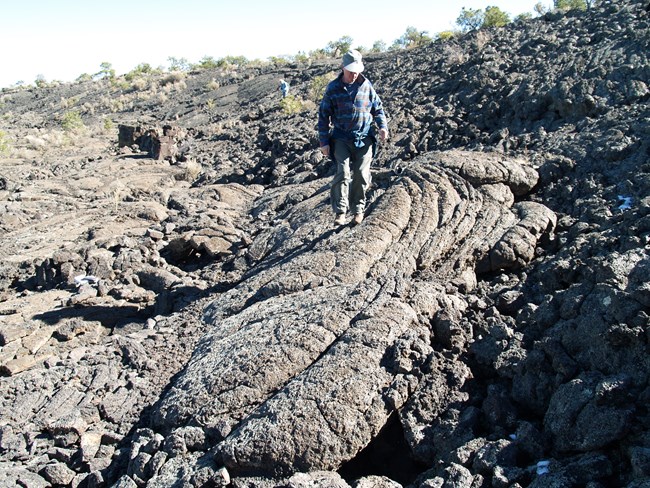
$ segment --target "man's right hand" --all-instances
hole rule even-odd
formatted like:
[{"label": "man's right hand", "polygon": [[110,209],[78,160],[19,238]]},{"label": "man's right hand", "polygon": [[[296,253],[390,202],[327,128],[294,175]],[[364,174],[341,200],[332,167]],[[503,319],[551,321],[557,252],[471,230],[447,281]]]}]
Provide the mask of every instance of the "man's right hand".
[{"label": "man's right hand", "polygon": [[324,145],[326,146],[321,146],[320,149],[322,153],[325,157],[328,157],[330,153],[330,146],[328,145]]}]

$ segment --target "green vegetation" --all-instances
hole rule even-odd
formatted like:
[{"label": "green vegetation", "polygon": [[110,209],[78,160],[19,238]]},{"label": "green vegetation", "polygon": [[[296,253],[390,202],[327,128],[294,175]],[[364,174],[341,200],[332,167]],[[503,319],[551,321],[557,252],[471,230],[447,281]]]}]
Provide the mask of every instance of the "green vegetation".
[{"label": "green vegetation", "polygon": [[455,37],[455,33],[453,31],[447,30],[448,31],[443,31],[437,34],[437,39],[438,39],[444,42],[449,41]]},{"label": "green vegetation", "polygon": [[8,136],[4,131],[0,131],[0,154],[5,154],[9,152],[9,140]]},{"label": "green vegetation", "polygon": [[586,0],[554,0],[554,5],[555,9],[563,11],[574,10],[574,9],[581,10],[586,10],[588,7]]},{"label": "green vegetation", "polygon": [[290,59],[286,57],[282,56],[278,57],[274,56],[268,58],[268,60],[273,66],[277,67],[281,67],[287,65],[290,61]]},{"label": "green vegetation", "polygon": [[456,24],[460,27],[461,32],[468,32],[480,29],[483,24],[484,18],[484,13],[477,9],[467,9],[463,7],[459,16],[456,20]]},{"label": "green vegetation", "polygon": [[[228,56],[216,59],[216,58],[209,56],[205,56],[196,64],[189,64],[183,57],[180,61],[175,58],[169,58],[172,62],[170,66],[170,70],[180,71],[220,69],[224,69],[228,70],[241,67],[244,67],[252,63],[244,56]],[[279,58],[273,58],[274,61],[278,62]]]},{"label": "green vegetation", "polygon": [[497,7],[489,6],[483,11],[476,9],[467,9],[463,7],[459,16],[455,22],[464,33],[484,28],[499,27],[504,26],[510,22],[510,16]]},{"label": "green vegetation", "polygon": [[299,113],[303,110],[303,103],[299,99],[292,95],[290,95],[280,100],[280,106],[283,112],[288,115]]},{"label": "green vegetation", "polygon": [[516,16],[514,20],[515,23],[521,22],[525,22],[531,20],[533,17],[532,13],[528,12],[525,12]]},{"label": "green vegetation", "polygon": [[421,47],[431,43],[434,40],[429,36],[427,31],[418,31],[413,27],[409,26],[401,37],[395,40],[390,49],[407,49]]},{"label": "green vegetation", "polygon": [[61,126],[65,132],[76,132],[86,128],[79,112],[75,110],[64,113],[61,122]]},{"label": "green vegetation", "polygon": [[100,71],[94,75],[94,78],[105,79],[112,81],[116,78],[116,71],[112,68],[112,64],[108,62],[102,62],[100,65]]},{"label": "green vegetation", "polygon": [[215,78],[212,78],[210,82],[208,82],[206,86],[206,90],[211,91],[217,90],[220,86],[220,85],[216,80]]},{"label": "green vegetation", "polygon": [[149,63],[140,63],[132,70],[125,75],[124,76],[127,81],[133,81],[139,78],[145,78],[154,74],[159,74],[161,70],[154,70]]},{"label": "green vegetation", "polygon": [[554,0],[552,9],[539,2],[534,7],[535,13],[541,16],[552,11],[553,9],[563,12],[571,10],[587,10],[596,5],[599,1],[595,0]]},{"label": "green vegetation", "polygon": [[294,58],[295,61],[299,63],[305,63],[309,61],[309,55],[303,52],[299,52]]},{"label": "green vegetation", "polygon": [[175,71],[171,72],[161,80],[161,86],[173,85],[181,82],[186,78],[186,73],[182,71]]},{"label": "green vegetation", "polygon": [[502,27],[508,24],[511,20],[509,15],[497,7],[492,6],[488,6],[485,10],[484,19],[482,27],[485,28],[498,27]]},{"label": "green vegetation", "polygon": [[188,71],[192,68],[186,58],[182,58],[168,57],[169,65],[168,71],[175,72],[181,71],[182,72]]},{"label": "green vegetation", "polygon": [[195,66],[199,69],[214,69],[218,67],[218,59],[217,61],[214,57],[208,56],[204,56],[199,62],[197,66]]},{"label": "green vegetation", "polygon": [[246,57],[242,56],[226,56],[218,60],[217,65],[219,68],[223,68],[228,69],[226,68],[243,67],[250,63],[249,62]]},{"label": "green vegetation", "polygon": [[[259,60],[250,61],[245,56],[228,56],[217,58],[206,55],[198,63],[192,64],[185,58],[168,57],[169,68],[153,68],[149,63],[141,63],[125,75],[117,77],[111,63],[102,62],[100,71],[92,75],[84,73],[78,77],[77,81],[88,81],[94,79],[109,79],[112,87],[127,92],[140,92],[138,98],[158,96],[163,103],[170,89],[181,89],[185,87],[184,80],[190,70],[219,70],[228,71],[246,67],[260,66],[263,62]],[[376,41],[369,50],[359,45],[355,48],[365,54],[385,52],[389,50],[409,49],[426,46],[434,41],[446,42],[452,40],[460,34],[487,28],[502,27],[513,21],[507,13],[494,6],[489,6],[483,10],[462,7],[456,22],[458,29],[443,31],[432,36],[426,31],[419,31],[410,25],[405,32],[388,47],[383,40]],[[353,47],[353,38],[347,34],[338,39],[328,42],[326,46],[309,52],[299,52],[293,56],[286,55],[269,57],[266,63],[279,68],[292,64],[308,64],[315,60],[337,58]],[[540,2],[535,5],[534,12],[539,15],[543,15],[553,10],[562,11],[576,9],[583,10],[588,9],[597,4],[600,0],[553,0],[553,7],[547,7]],[[308,104],[320,100],[330,77],[322,76],[312,80],[306,100]],[[286,112],[293,113],[299,104],[304,110],[305,102],[290,97],[284,102]],[[38,88],[51,86],[57,82],[48,83],[43,76],[39,74],[35,83]],[[526,22],[534,16],[530,13],[522,13],[515,18],[514,22]],[[205,87],[206,91],[219,89],[220,84],[213,78]],[[464,53],[452,54],[449,59],[463,59]],[[158,87],[165,88],[161,93],[156,92]]]},{"label": "green vegetation", "polygon": [[78,104],[79,100],[78,97],[73,97],[69,98],[61,97],[61,101],[60,104],[62,109],[69,109],[73,107]]},{"label": "green vegetation", "polygon": [[114,126],[114,122],[109,118],[105,118],[103,122],[103,128],[105,132],[109,132],[113,130]]},{"label": "green vegetation", "polygon": [[371,53],[379,53],[384,52],[387,50],[387,46],[385,42],[383,41],[376,41],[370,50]]},{"label": "green vegetation", "polygon": [[345,35],[338,40],[329,42],[326,49],[326,52],[333,57],[337,57],[342,55],[351,49],[353,39],[349,36]]},{"label": "green vegetation", "polygon": [[44,88],[48,86],[48,84],[43,74],[38,74],[35,80],[35,85],[39,88]]},{"label": "green vegetation", "polygon": [[311,80],[309,88],[309,99],[317,103],[319,103],[323,96],[325,92],[326,88],[328,84],[336,75],[323,75],[315,77]]}]

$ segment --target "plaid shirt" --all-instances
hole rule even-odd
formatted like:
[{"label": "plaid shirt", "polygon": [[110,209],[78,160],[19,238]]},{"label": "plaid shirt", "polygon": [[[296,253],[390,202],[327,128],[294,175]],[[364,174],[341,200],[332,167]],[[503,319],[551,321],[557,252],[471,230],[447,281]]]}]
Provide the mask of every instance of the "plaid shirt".
[{"label": "plaid shirt", "polygon": [[[329,83],[327,87],[319,109],[318,127],[320,146],[329,145],[329,137],[354,141],[357,146],[361,146],[364,138],[369,135],[374,135],[372,123],[374,119],[380,129],[387,128],[387,122],[381,100],[375,91],[370,81],[361,75],[352,85],[346,85],[342,80],[342,72],[337,78]],[[330,134],[330,127],[334,128]]]}]

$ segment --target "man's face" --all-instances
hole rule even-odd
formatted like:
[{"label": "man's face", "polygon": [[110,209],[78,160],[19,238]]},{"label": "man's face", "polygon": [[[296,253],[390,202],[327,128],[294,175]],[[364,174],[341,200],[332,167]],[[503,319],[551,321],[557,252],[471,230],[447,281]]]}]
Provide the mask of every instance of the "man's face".
[{"label": "man's face", "polygon": [[349,84],[355,82],[358,77],[360,73],[350,71],[344,68],[343,69],[343,79],[344,83]]}]

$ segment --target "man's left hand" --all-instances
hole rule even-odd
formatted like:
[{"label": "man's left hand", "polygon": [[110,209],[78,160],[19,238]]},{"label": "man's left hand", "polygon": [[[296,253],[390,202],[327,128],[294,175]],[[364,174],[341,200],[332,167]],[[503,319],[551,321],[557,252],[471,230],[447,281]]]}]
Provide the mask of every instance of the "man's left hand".
[{"label": "man's left hand", "polygon": [[383,128],[379,130],[379,136],[381,141],[385,141],[389,138],[389,134],[387,129]]}]

